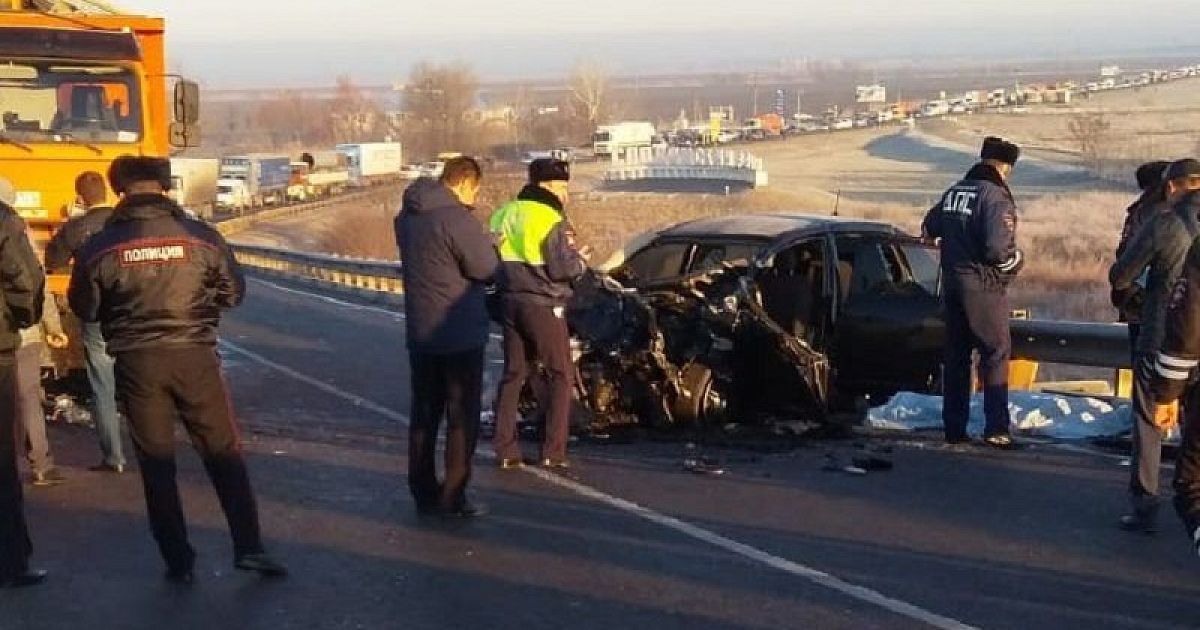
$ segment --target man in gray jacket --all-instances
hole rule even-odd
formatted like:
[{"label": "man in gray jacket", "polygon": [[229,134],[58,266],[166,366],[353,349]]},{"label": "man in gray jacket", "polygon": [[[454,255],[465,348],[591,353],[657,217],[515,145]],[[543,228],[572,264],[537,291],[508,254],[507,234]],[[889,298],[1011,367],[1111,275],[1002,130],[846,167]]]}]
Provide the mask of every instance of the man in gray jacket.
[{"label": "man in gray jacket", "polygon": [[1154,370],[1153,361],[1163,342],[1167,304],[1172,286],[1180,275],[1189,248],[1200,233],[1200,194],[1196,193],[1200,162],[1187,159],[1172,163],[1164,175],[1166,198],[1171,210],[1157,213],[1135,233],[1110,271],[1109,278],[1114,293],[1129,293],[1144,276],[1145,298],[1140,315],[1141,326],[1134,347],[1134,385],[1132,395],[1133,441],[1130,487],[1131,512],[1120,519],[1120,526],[1129,531],[1156,532],[1162,434],[1155,422],[1156,406],[1149,390]]}]

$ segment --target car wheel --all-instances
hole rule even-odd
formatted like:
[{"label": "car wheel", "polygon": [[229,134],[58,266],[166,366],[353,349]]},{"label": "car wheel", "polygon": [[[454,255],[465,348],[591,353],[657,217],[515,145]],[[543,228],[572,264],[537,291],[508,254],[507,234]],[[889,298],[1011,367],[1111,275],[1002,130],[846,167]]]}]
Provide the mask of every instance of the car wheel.
[{"label": "car wheel", "polygon": [[730,405],[729,388],[721,379],[717,378],[712,369],[705,365],[697,363],[691,363],[682,370],[680,377],[684,392],[678,396],[672,410],[672,415],[677,422],[698,424],[723,425],[728,419]]}]

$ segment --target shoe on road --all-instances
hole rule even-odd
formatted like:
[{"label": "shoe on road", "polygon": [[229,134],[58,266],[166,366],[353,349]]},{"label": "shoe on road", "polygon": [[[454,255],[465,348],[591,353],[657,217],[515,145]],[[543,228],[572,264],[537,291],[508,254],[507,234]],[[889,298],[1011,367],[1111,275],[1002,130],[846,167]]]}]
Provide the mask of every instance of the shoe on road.
[{"label": "shoe on road", "polygon": [[256,572],[264,577],[268,577],[277,578],[286,576],[288,573],[287,567],[274,559],[266,553],[256,553],[243,556],[235,560],[235,568],[240,570]]},{"label": "shoe on road", "polygon": [[48,574],[45,570],[28,570],[21,574],[10,578],[0,579],[0,588],[11,589],[17,589],[30,587],[40,585],[46,581]]},{"label": "shoe on road", "polygon": [[999,450],[1020,450],[1024,446],[1013,440],[1012,436],[1005,434],[999,434],[985,437],[983,441],[985,445],[991,448]]},{"label": "shoe on road", "polygon": [[456,508],[442,511],[442,516],[449,519],[469,519],[478,518],[486,515],[490,512],[485,505],[466,502]]},{"label": "shoe on road", "polygon": [[66,481],[66,477],[61,474],[63,473],[53,468],[45,471],[32,473],[31,484],[35,487],[49,487],[58,485]]},{"label": "shoe on road", "polygon": [[1134,512],[1122,516],[1119,521],[1119,526],[1122,530],[1132,532],[1140,532],[1148,534],[1154,534],[1158,532],[1156,519],[1147,515]]},{"label": "shoe on road", "polygon": [[499,468],[503,470],[507,470],[520,469],[524,467],[524,461],[520,458],[503,458],[499,460]]},{"label": "shoe on road", "polygon": [[545,468],[552,469],[563,469],[561,470],[569,469],[571,466],[568,460],[564,459],[545,458],[541,460],[540,465]]},{"label": "shoe on road", "polygon": [[91,467],[87,470],[94,472],[121,474],[126,471],[126,466],[123,464],[115,464],[101,463]]}]

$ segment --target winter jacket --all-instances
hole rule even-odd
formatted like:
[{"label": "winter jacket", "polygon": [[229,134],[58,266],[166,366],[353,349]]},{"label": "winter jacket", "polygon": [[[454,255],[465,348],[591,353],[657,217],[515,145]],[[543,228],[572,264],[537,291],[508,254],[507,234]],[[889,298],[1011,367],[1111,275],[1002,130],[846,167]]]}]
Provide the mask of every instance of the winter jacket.
[{"label": "winter jacket", "polygon": [[[1161,191],[1156,190],[1145,192],[1132,204],[1127,209],[1121,235],[1115,255],[1115,259],[1119,259],[1125,251],[1135,235],[1159,213],[1172,210],[1170,204],[1163,200]],[[1119,321],[1136,324],[1141,322],[1141,312],[1145,302],[1144,288],[1136,284],[1131,287],[1120,291],[1114,289],[1111,293],[1111,303],[1118,311]]]},{"label": "winter jacket", "polygon": [[486,346],[489,324],[484,285],[494,279],[499,263],[492,239],[483,226],[446,186],[433,179],[423,178],[410,185],[404,193],[402,207],[393,224],[401,260],[404,286],[408,349],[417,353],[448,354],[476,350]]},{"label": "winter jacket", "polygon": [[490,227],[498,242],[503,269],[498,277],[500,291],[506,299],[514,299],[552,306],[564,306],[572,295],[571,282],[583,275],[587,268],[575,245],[573,229],[563,216],[563,206],[559,199],[541,186],[528,185],[519,192],[517,199],[504,205],[490,217]]},{"label": "winter jacket", "polygon": [[1177,400],[1182,396],[1196,367],[1200,364],[1200,244],[1197,240],[1191,246],[1186,256],[1180,277],[1176,280],[1168,296],[1162,347],[1156,354],[1154,363],[1155,367],[1151,383],[1151,391],[1156,401],[1161,404]]},{"label": "winter jacket", "polygon": [[[65,334],[57,304],[52,293],[48,290],[43,290],[43,307],[40,321],[31,326],[19,330],[21,348],[29,344],[44,343],[46,336],[51,334],[60,335]],[[32,239],[27,229],[25,237]]]},{"label": "winter jacket", "polygon": [[45,293],[45,275],[27,236],[25,223],[9,205],[0,202],[0,294],[4,307],[4,321],[0,329],[0,352],[7,353],[14,351],[20,344],[19,330],[32,326],[41,320]]},{"label": "winter jacket", "polygon": [[948,283],[961,283],[1001,292],[1021,268],[1024,259],[1016,246],[1017,211],[1012,193],[995,168],[981,163],[972,168],[964,179],[947,190],[938,203],[929,210],[923,222],[922,231],[927,238],[936,238],[941,240],[941,264]]},{"label": "winter jacket", "polygon": [[216,230],[201,222],[189,218],[177,204],[159,193],[127,196],[116,208],[106,227],[87,241],[77,253],[68,294],[71,308],[83,322],[100,322],[110,355],[134,350],[216,345],[221,310],[239,305],[245,296],[245,285],[241,270],[225,240]]},{"label": "winter jacket", "polygon": [[1109,280],[1114,293],[1130,293],[1139,278],[1146,274],[1144,299],[1139,316],[1141,327],[1135,346],[1135,352],[1150,354],[1157,352],[1163,342],[1167,303],[1172,286],[1181,273],[1188,250],[1196,237],[1200,235],[1200,193],[1191,193],[1182,199],[1168,211],[1155,214],[1134,235],[1110,270]]},{"label": "winter jacket", "polygon": [[108,206],[96,206],[88,209],[85,214],[72,218],[62,225],[46,246],[45,255],[46,270],[50,273],[65,273],[78,250],[95,234],[102,230],[113,214],[113,208]]}]

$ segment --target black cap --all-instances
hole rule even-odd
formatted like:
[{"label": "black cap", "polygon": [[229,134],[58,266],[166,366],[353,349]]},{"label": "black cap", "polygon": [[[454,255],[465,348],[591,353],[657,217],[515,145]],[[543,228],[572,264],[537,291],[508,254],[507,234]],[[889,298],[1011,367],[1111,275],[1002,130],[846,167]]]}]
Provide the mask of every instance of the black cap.
[{"label": "black cap", "polygon": [[528,171],[530,183],[535,184],[547,181],[570,181],[570,167],[569,163],[562,160],[550,158],[540,158],[534,160],[530,163]]},{"label": "black cap", "polygon": [[1138,186],[1142,190],[1148,190],[1162,182],[1165,173],[1171,163],[1166,161],[1154,161],[1141,165],[1136,172],[1136,178]]},{"label": "black cap", "polygon": [[170,161],[165,158],[126,155],[115,158],[108,171],[108,177],[111,188],[118,194],[124,194],[131,183],[143,181],[153,181],[158,183],[164,191],[170,190],[172,186],[171,169]]},{"label": "black cap", "polygon": [[1163,177],[1163,181],[1171,181],[1183,178],[1190,177],[1200,176],[1200,161],[1190,158],[1174,161],[1167,169]]},{"label": "black cap", "polygon": [[980,157],[984,160],[994,160],[1011,165],[1015,165],[1020,156],[1020,147],[999,137],[989,136],[983,142]]}]

